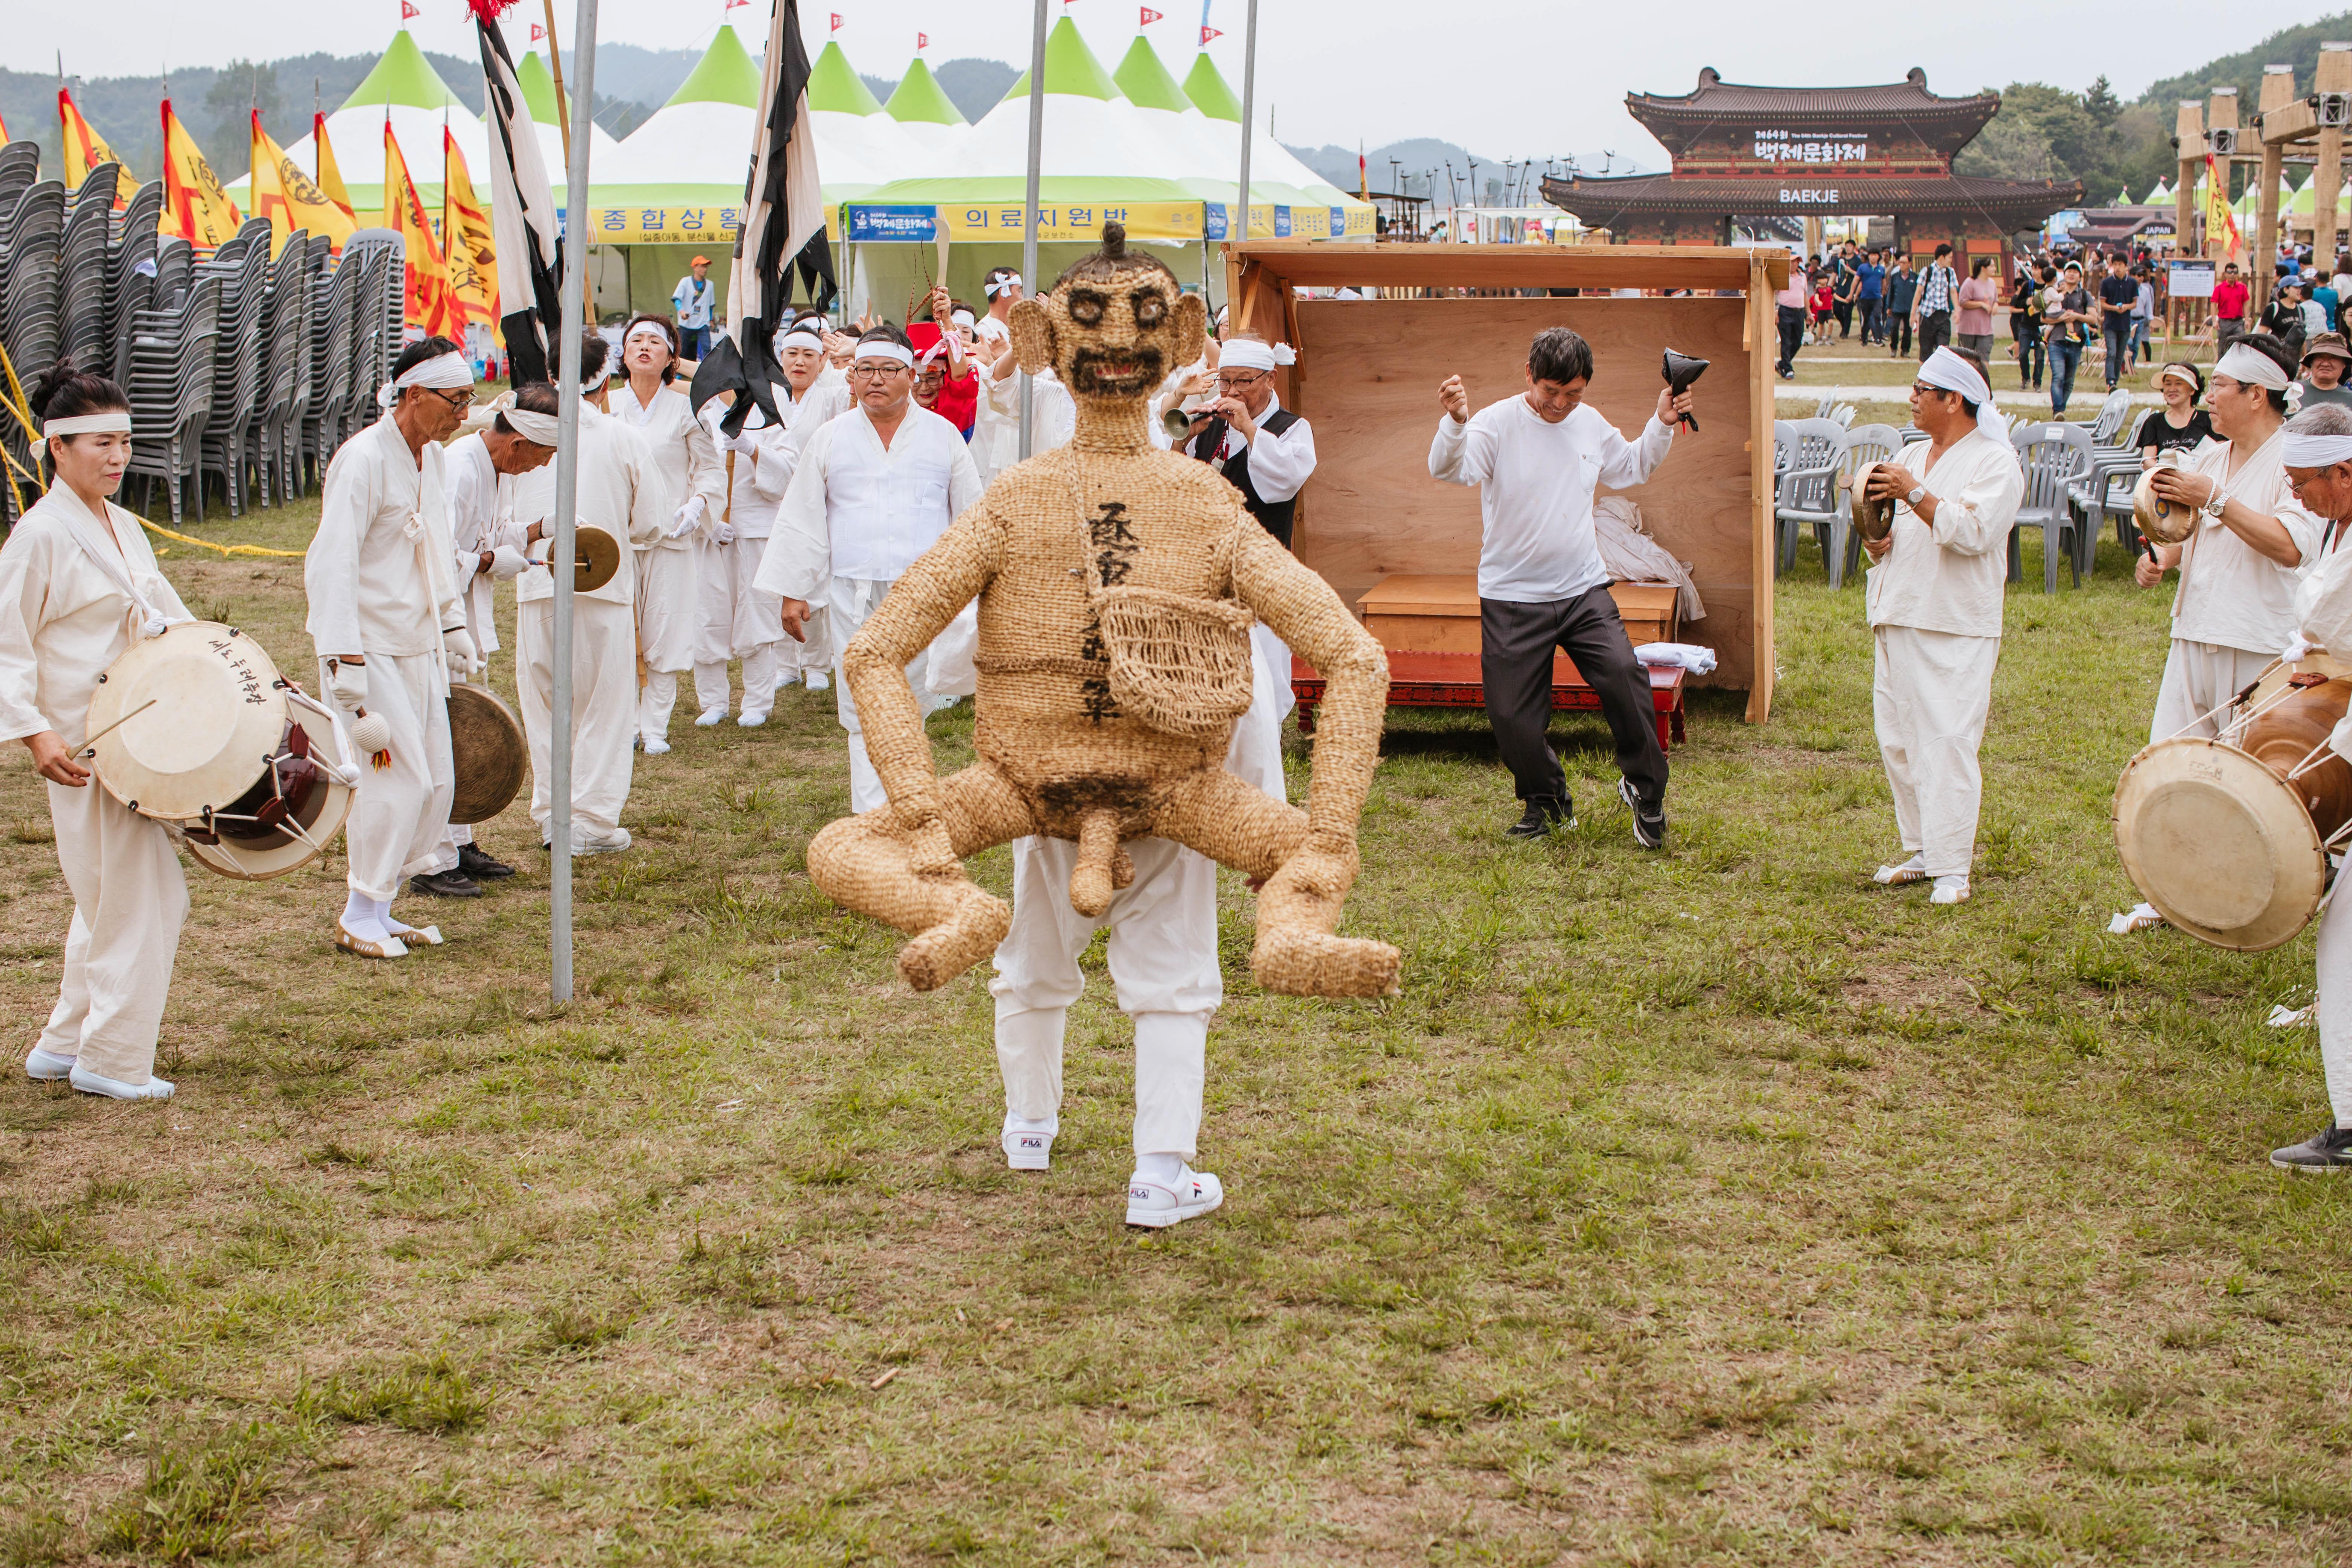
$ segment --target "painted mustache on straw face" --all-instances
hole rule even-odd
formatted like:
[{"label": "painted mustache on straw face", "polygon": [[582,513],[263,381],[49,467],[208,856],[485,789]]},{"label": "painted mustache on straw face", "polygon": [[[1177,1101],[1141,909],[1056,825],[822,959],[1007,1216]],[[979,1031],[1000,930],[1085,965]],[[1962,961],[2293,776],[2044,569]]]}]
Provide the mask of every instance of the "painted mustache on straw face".
[{"label": "painted mustache on straw face", "polygon": [[1164,354],[1155,347],[1139,345],[1117,350],[1081,348],[1073,355],[1070,377],[1071,392],[1080,395],[1131,396],[1150,392],[1165,378]]}]

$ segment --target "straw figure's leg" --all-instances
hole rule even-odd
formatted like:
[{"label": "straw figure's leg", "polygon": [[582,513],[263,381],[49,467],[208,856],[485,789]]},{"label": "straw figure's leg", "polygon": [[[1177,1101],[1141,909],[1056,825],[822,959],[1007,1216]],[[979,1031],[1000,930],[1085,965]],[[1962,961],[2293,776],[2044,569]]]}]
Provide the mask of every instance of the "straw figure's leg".
[{"label": "straw figure's leg", "polygon": [[971,855],[1036,831],[1030,810],[1014,787],[983,760],[943,780],[936,786],[937,819],[909,827],[894,804],[830,824],[810,841],[806,857],[812,879],[823,893],[843,906],[916,934],[898,954],[898,968],[917,991],[934,990],[991,953],[1010,929],[1011,908],[967,879],[961,861]]},{"label": "straw figure's leg", "polygon": [[1259,895],[1253,971],[1259,983],[1274,992],[1330,997],[1397,994],[1402,956],[1394,946],[1375,940],[1339,938],[1332,934],[1360,865],[1353,839],[1309,836],[1307,813],[1271,798],[1219,767],[1211,767],[1180,780],[1159,814],[1155,830],[1250,877],[1267,879]]}]

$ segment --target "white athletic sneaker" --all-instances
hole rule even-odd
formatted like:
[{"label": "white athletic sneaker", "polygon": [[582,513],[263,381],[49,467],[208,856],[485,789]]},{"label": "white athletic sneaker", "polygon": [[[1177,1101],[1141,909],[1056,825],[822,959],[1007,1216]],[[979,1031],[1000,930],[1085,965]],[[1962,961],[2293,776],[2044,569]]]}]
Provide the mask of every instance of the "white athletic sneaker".
[{"label": "white athletic sneaker", "polygon": [[1050,1169],[1050,1151],[1055,1135],[1055,1131],[1034,1129],[1023,1130],[1014,1128],[1009,1122],[1001,1134],[1001,1143],[1005,1152],[1009,1168],[1017,1171],[1043,1171]]},{"label": "white athletic sneaker", "polygon": [[1907,861],[1896,866],[1881,866],[1873,876],[1874,882],[1882,886],[1899,886],[1927,879],[1924,860],[1924,853],[1912,855]]},{"label": "white athletic sneaker", "polygon": [[668,753],[672,748],[666,740],[654,737],[642,737],[641,748],[646,755],[660,755]]},{"label": "white athletic sneaker", "polygon": [[709,728],[716,726],[723,721],[728,715],[728,710],[724,706],[705,710],[698,714],[696,722],[698,727]]},{"label": "white athletic sneaker", "polygon": [[37,1046],[30,1049],[25,1062],[25,1068],[28,1078],[36,1080],[51,1081],[67,1079],[76,1067],[76,1058],[57,1056]]},{"label": "white athletic sneaker", "polygon": [[1185,1166],[1173,1187],[1137,1174],[1129,1177],[1126,1222],[1130,1226],[1163,1228],[1209,1213],[1221,1205],[1223,1195],[1221,1183],[1214,1174],[1196,1173]]},{"label": "white athletic sneaker", "polygon": [[1965,875],[1937,877],[1929,900],[1932,905],[1953,905],[1968,901],[1971,896],[1969,878]]},{"label": "white athletic sneaker", "polygon": [[737,721],[739,727],[749,729],[761,727],[768,721],[769,714],[764,711],[746,710],[738,716]]},{"label": "white athletic sneaker", "polygon": [[633,839],[626,828],[615,828],[608,832],[583,833],[578,836],[573,852],[575,856],[588,856],[621,853],[632,848]]},{"label": "white athletic sneaker", "polygon": [[77,1064],[71,1070],[68,1080],[72,1088],[82,1092],[118,1100],[170,1099],[175,1088],[172,1082],[151,1077],[147,1083],[135,1085],[101,1076]]},{"label": "white athletic sneaker", "polygon": [[807,671],[804,676],[804,684],[807,689],[813,691],[822,691],[829,689],[830,686],[829,675],[823,671]]}]

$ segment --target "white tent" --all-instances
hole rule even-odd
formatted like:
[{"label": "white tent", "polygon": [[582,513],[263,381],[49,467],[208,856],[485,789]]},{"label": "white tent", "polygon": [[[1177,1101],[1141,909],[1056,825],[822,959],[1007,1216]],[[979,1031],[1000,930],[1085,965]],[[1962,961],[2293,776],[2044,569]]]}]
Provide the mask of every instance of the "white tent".
[{"label": "white tent", "polygon": [[817,147],[819,170],[825,196],[833,202],[856,197],[888,181],[921,172],[925,160],[901,123],[885,111],[850,64],[836,41],[829,41],[812,66],[807,92],[810,118]]},{"label": "white tent", "polygon": [[731,25],[721,25],[699,61],[667,101],[606,156],[592,154],[591,172],[598,202],[622,199],[621,192],[637,193],[636,199],[740,199],[752,143],[761,73]]},{"label": "white tent", "polygon": [[898,171],[898,177],[922,178],[942,174],[954,161],[971,132],[971,126],[938,84],[919,53],[912,60],[882,111],[895,125],[912,161]]}]

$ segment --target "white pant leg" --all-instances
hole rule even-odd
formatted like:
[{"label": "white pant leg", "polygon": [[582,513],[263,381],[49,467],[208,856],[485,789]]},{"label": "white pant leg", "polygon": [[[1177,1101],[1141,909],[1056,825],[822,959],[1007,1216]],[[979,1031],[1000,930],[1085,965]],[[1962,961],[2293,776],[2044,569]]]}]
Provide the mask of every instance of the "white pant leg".
[{"label": "white pant leg", "polygon": [[1897,695],[1896,679],[1890,668],[1889,627],[1874,628],[1874,723],[1892,797],[1901,845],[1906,855],[1917,853],[1921,847],[1918,803],[1908,745],[1909,736],[1906,713]]},{"label": "white pant leg", "polygon": [[[887,793],[866,755],[855,699],[838,667],[842,652],[886,596],[891,583],[835,577],[832,582],[826,618],[831,641],[837,719],[848,737],[852,812],[861,813],[887,804]],[[919,706],[926,716],[943,702],[929,691],[924,679],[929,650],[907,665],[907,675]]]},{"label": "white pant leg", "polygon": [[2210,715],[2229,702],[2273,662],[2272,656],[2176,637],[2171,641],[2150,728],[2150,742],[2177,736],[2210,739],[2219,737],[2221,724]]},{"label": "white pant leg", "polygon": [[47,783],[58,859],[76,905],[66,946],[59,997],[37,1042],[42,1049],[79,1060],[98,1075],[137,1085],[149,1081],[188,898],[180,860],[161,826],[131,811],[92,781],[79,789]]},{"label": "white pant leg", "polygon": [[1281,744],[1282,724],[1295,703],[1289,679],[1291,657],[1286,646],[1262,622],[1252,627],[1253,697],[1251,706],[1236,723],[1223,766],[1275,800],[1288,801]]},{"label": "white pant leg", "polygon": [[[2341,894],[2331,899],[2321,917],[2315,956],[2317,992],[2316,1007],[2325,1080],[2336,1126],[2352,1128],[2352,901]],[[2339,868],[2338,878],[2352,874]]]},{"label": "white pant leg", "polygon": [[739,599],[738,573],[756,569],[756,557],[747,565],[741,560],[740,541],[722,544],[711,540],[698,546],[696,574],[697,599],[697,633],[693,657],[697,668],[716,663],[722,669],[734,655],[736,606]]},{"label": "white pant leg", "polygon": [[1999,638],[1965,637],[1904,626],[1876,628],[1881,657],[1876,679],[1885,681],[1897,747],[1888,748],[1890,784],[1901,771],[1914,800],[1914,820],[1905,846],[1922,854],[1928,876],[1967,875],[1971,867],[1982,795],[1979,754],[2000,647]]},{"label": "white pant leg", "polygon": [[[383,718],[391,731],[388,766],[362,765],[345,831],[349,887],[364,897],[388,900],[398,896],[403,876],[429,861],[446,825],[454,785],[444,680],[437,655],[370,656],[366,665],[369,685],[368,710]],[[327,679],[322,659],[320,679]]]},{"label": "white pant leg", "polygon": [[444,826],[438,841],[430,853],[422,858],[420,868],[409,874],[429,876],[454,868],[459,864],[459,849],[473,841],[471,825],[448,824]]},{"label": "white pant leg", "polygon": [[[635,630],[628,605],[574,596],[572,810],[574,844],[617,832],[632,781],[636,723]],[[553,601],[541,600],[523,604],[519,612],[517,690],[532,763],[531,816],[544,839],[551,818],[549,764],[551,731]]]},{"label": "white pant leg", "polygon": [[743,694],[741,710],[746,713],[766,714],[772,710],[780,669],[780,651],[773,643],[751,649],[741,657]]},{"label": "white pant leg", "polygon": [[715,709],[724,711],[730,708],[731,691],[728,662],[722,659],[715,662],[697,661],[693,670],[694,689],[698,711],[707,711]]},{"label": "white pant leg", "polygon": [[835,662],[829,608],[823,602],[812,604],[810,614],[804,626],[805,641],[795,641],[781,632],[781,598],[777,599],[779,637],[774,644],[778,654],[780,670],[783,676],[797,677],[812,672],[831,673]]},{"label": "white pant leg", "polygon": [[677,672],[648,670],[644,689],[636,695],[637,728],[645,739],[665,741],[676,703],[678,685]]},{"label": "white pant leg", "polygon": [[678,545],[657,546],[636,553],[636,609],[646,666],[649,671],[677,675],[688,672],[695,661],[699,623],[699,587],[702,544],[697,540]]},{"label": "white pant leg", "polygon": [[1033,837],[1015,841],[1014,920],[997,952],[991,990],[996,1000],[998,1050],[1010,1112],[1034,1121],[1054,1121],[1061,1100],[1063,1038],[1067,1008],[1084,988],[1078,957],[1097,929],[1110,928],[1109,962],[1119,1006],[1137,1026],[1135,1151],[1193,1156],[1201,1117],[1207,1023],[1223,998],[1217,958],[1214,866],[1202,856],[1168,841],[1148,838],[1126,845],[1137,874],[1098,921],[1076,914],[1067,894],[1077,847],[1066,840]]}]

